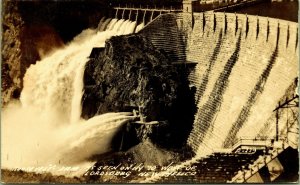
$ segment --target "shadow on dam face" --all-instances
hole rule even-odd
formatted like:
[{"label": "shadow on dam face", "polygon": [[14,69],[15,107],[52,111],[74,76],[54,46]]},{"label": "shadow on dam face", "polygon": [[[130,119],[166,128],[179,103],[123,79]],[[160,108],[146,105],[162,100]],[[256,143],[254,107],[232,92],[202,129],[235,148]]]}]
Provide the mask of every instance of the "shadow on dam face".
[{"label": "shadow on dam face", "polygon": [[235,50],[225,65],[223,70],[216,81],[213,88],[212,92],[211,92],[208,100],[198,111],[201,115],[200,114],[198,118],[197,115],[195,121],[199,126],[201,131],[196,140],[200,142],[201,143],[206,135],[209,128],[213,126],[214,122],[213,120],[219,109],[223,101],[223,97],[226,90],[229,82],[229,78],[233,68],[237,61],[238,61],[240,48],[241,38],[241,34],[240,32],[238,40],[235,47]]},{"label": "shadow on dam face", "polygon": [[260,94],[264,89],[264,86],[267,80],[276,61],[276,58],[278,54],[278,48],[277,46],[271,56],[268,64],[259,78],[259,79],[254,88],[251,92],[249,97],[247,101],[239,115],[237,119],[231,127],[229,133],[224,142],[224,147],[227,148],[234,145],[234,144],[237,140],[236,135],[246,121],[249,115],[250,115],[250,111]]}]

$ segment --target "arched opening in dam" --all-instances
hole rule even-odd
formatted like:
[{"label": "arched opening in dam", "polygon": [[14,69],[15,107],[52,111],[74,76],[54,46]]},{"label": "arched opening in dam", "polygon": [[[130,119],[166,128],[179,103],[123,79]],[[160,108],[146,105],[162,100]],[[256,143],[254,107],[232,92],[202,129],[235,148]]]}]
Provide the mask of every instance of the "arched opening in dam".
[{"label": "arched opening in dam", "polygon": [[[79,10],[77,14],[70,10],[61,21],[56,17],[47,17],[49,12],[34,20],[35,13],[28,14],[29,5],[25,3],[19,6],[21,12],[9,9],[17,14],[7,16],[4,35],[6,44],[15,39],[8,37],[13,25],[10,20],[16,21],[18,26],[12,28],[21,37],[3,51],[7,54],[2,58],[7,61],[2,70],[6,75],[4,81],[8,91],[2,97],[10,93],[15,100],[4,99],[8,102],[3,106],[1,124],[3,130],[2,143],[2,170],[7,180],[13,175],[20,179],[27,175],[26,180],[57,182],[132,182],[176,182],[204,183],[211,182],[221,183],[232,182],[276,182],[297,181],[299,166],[293,164],[293,160],[298,160],[298,60],[298,24],[287,20],[246,14],[218,12],[179,12],[173,8],[163,12],[167,7],[154,6],[119,9],[117,4],[110,12],[97,12],[97,2],[81,7],[77,4],[69,7]],[[58,9],[64,9],[64,5],[48,2]],[[71,26],[66,29],[63,25],[68,19]],[[85,10],[96,5],[90,14]],[[43,7],[41,3],[31,3],[37,7]],[[274,169],[280,173],[273,175]],[[56,175],[66,175],[64,179]],[[12,61],[25,61],[18,64]],[[272,175],[266,176],[266,170]]]}]

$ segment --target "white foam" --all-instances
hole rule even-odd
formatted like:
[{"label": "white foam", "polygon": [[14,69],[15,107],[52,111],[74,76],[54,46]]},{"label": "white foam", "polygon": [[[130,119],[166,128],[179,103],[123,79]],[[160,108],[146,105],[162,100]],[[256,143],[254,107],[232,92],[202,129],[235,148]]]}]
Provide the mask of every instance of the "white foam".
[{"label": "white foam", "polygon": [[[91,156],[104,153],[111,150],[111,140],[120,127],[133,118],[127,113],[109,113],[102,115],[96,116],[88,120],[83,120],[80,118],[81,112],[81,100],[83,93],[83,76],[86,63],[93,47],[104,47],[106,40],[117,34],[132,33],[127,29],[131,22],[127,21],[128,26],[124,24],[124,20],[113,19],[109,24],[106,31],[100,32],[90,29],[85,30],[66,46],[43,59],[35,64],[30,66],[26,72],[24,79],[24,87],[21,95],[20,102],[13,102],[3,110],[1,119],[2,125],[2,168],[10,169],[31,167],[38,168],[52,165],[57,167],[66,165],[77,166],[79,165],[82,169],[90,165],[93,161],[88,160]],[[76,172],[69,173],[65,171],[61,171],[62,174],[76,174]],[[57,174],[57,170],[50,171]]]}]

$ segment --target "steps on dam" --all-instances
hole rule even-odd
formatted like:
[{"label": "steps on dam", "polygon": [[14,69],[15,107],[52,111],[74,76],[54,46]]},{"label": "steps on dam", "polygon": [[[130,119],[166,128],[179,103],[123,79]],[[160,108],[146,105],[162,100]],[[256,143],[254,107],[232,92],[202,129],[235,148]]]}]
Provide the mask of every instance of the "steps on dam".
[{"label": "steps on dam", "polygon": [[[238,173],[238,170],[247,169],[250,163],[251,165],[259,156],[263,154],[263,150],[259,150],[254,153],[229,153],[217,152],[210,155],[204,158],[198,160],[191,165],[196,167],[196,175],[190,176],[184,176],[176,175],[167,177],[163,177],[158,181],[161,183],[209,183],[225,183]],[[180,169],[182,170],[178,170],[179,174],[185,172],[185,168]]]},{"label": "steps on dam", "polygon": [[176,22],[176,17],[173,15],[168,15],[166,16],[159,16],[160,20],[161,21],[154,21],[147,25],[144,29],[139,32],[139,34],[146,35],[151,41],[154,46],[161,51],[166,53],[166,54],[172,62],[185,62],[186,60],[185,49],[185,41],[183,40],[183,36],[179,29],[178,28]]},{"label": "steps on dam", "polygon": [[284,140],[279,141],[273,141],[271,145],[267,144],[265,145],[255,144],[255,142],[250,145],[242,143],[236,148],[230,150],[222,150],[214,152],[211,154],[201,158],[192,160],[188,165],[183,165],[175,171],[171,170],[160,178],[150,182],[163,183],[241,183],[286,182],[295,182],[299,179],[298,171],[299,167],[298,166],[299,158],[297,149],[293,148]]}]

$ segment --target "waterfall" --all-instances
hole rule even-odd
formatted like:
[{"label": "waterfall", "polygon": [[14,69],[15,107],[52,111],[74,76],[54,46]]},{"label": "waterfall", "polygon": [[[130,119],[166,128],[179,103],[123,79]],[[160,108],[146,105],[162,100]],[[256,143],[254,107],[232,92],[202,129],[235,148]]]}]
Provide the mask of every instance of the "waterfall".
[{"label": "waterfall", "polygon": [[145,25],[146,24],[142,23],[138,25],[136,29],[136,32],[139,32]]},{"label": "waterfall", "polygon": [[[98,31],[90,29],[85,30],[73,39],[70,43],[28,68],[24,77],[24,85],[19,102],[12,102],[3,110],[1,119],[2,123],[2,168],[12,169],[32,167],[29,169],[36,169],[39,167],[55,166],[77,165],[83,169],[77,171],[77,173],[85,171],[84,166],[89,168],[94,161],[87,160],[94,155],[105,153],[111,150],[111,139],[122,125],[134,118],[130,113],[109,113],[96,116],[88,120],[84,120],[80,118],[81,112],[81,100],[83,92],[83,77],[85,66],[88,61],[89,55],[93,47],[104,47],[106,40],[115,35],[129,34],[134,32],[136,26],[136,22],[113,19],[102,21],[106,25],[101,28],[106,31]],[[58,173],[56,169],[52,173]],[[66,175],[67,171],[62,174]]]}]

